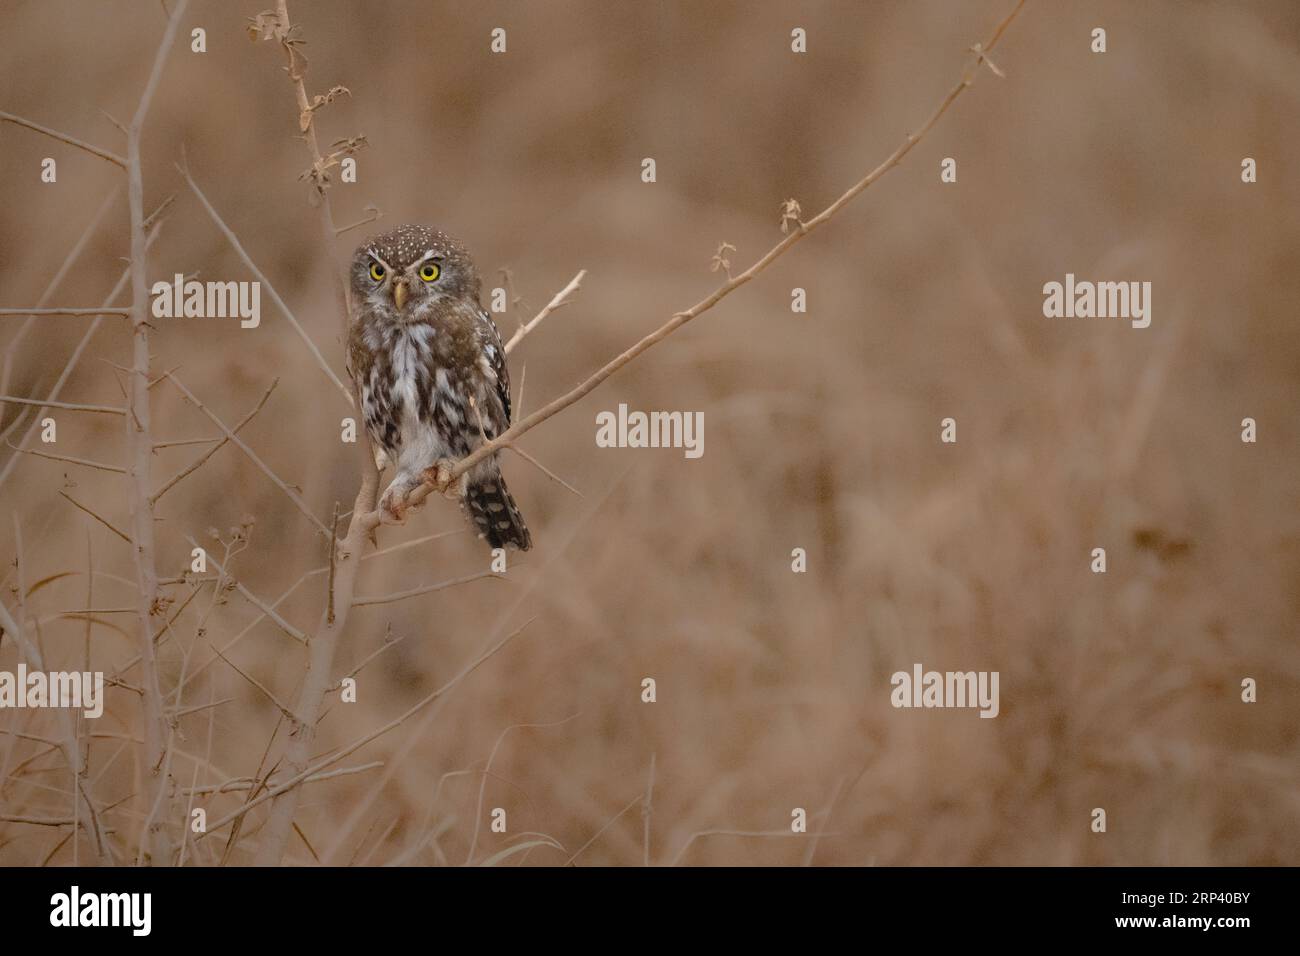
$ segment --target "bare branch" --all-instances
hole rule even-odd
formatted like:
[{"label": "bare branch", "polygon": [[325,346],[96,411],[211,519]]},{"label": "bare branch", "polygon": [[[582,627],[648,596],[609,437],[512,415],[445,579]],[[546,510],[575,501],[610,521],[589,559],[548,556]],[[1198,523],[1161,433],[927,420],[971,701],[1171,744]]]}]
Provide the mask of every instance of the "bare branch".
[{"label": "bare branch", "polygon": [[94,518],[125,541],[131,544],[131,537],[119,529],[110,522],[91,509],[87,506],[77,501],[61,490],[59,494],[80,510]]},{"label": "bare branch", "polygon": [[[367,744],[396,728],[442,697],[466,677],[503,648],[530,624],[530,620],[495,644],[467,665],[445,684],[419,701],[401,715],[297,773],[283,783],[270,788],[264,793],[230,813],[209,824],[208,830],[196,838],[201,839],[230,823],[243,817],[248,811],[261,804],[294,789],[308,778],[345,758]],[[282,848],[274,848],[274,856],[283,853]],[[264,851],[263,855],[273,855]]]},{"label": "bare branch", "polygon": [[289,720],[297,722],[297,718],[287,706],[281,703],[275,695],[267,687],[240,668],[222,653],[214,648],[216,654],[242,677],[270,700]]},{"label": "bare branch", "polygon": [[[154,442],[153,448],[156,450],[167,448],[188,446],[204,444],[209,445],[219,443],[223,443],[227,440],[222,436],[206,437],[187,439],[179,439]],[[236,425],[234,430],[238,432],[240,426]]]},{"label": "bare branch", "polygon": [[[102,322],[103,317],[97,317],[87,327],[41,407],[49,407],[48,403],[57,399]],[[158,226],[162,215],[172,202],[174,197],[168,197],[155,210],[146,221],[146,229],[150,229],[146,242],[146,249],[150,248],[159,234]],[[113,302],[127,285],[130,275],[129,267],[121,275],[113,288],[105,298],[103,305],[107,306]],[[39,426],[40,413],[39,409],[18,444],[24,446]],[[0,487],[4,483],[20,459],[14,454],[0,471]]]},{"label": "bare branch", "polygon": [[[375,551],[361,557],[361,563],[396,552],[409,549],[432,540],[467,533],[462,528],[454,531],[441,532],[425,536]],[[270,608],[277,608],[282,604],[304,583],[311,577],[327,573],[330,569],[328,564],[308,571],[303,574],[270,604]],[[223,651],[229,651],[268,616],[264,612],[259,615],[230,640],[221,646]],[[186,680],[192,680],[204,671],[217,658],[213,657],[204,664],[199,666]]]},{"label": "bare branch", "polygon": [[360,596],[352,599],[351,606],[357,607],[397,602],[412,597],[444,590],[459,585],[486,578],[504,580],[503,576],[491,571],[487,571],[413,588],[408,590],[373,596]]},{"label": "bare branch", "polygon": [[[708,311],[737,289],[751,281],[808,234],[831,220],[844,206],[898,165],[938,122],[961,93],[973,84],[973,76],[964,76],[944,98],[916,134],[911,134],[884,160],[810,221],[801,222],[780,241],[742,273],[730,278],[712,293],[685,311],[676,313],[663,325],[611,360],[577,387],[515,423],[494,439],[482,444],[453,467],[450,476],[454,481],[479,462],[517,441],[523,434],[582,399],[620,369],[693,319]],[[1021,1],[998,26],[989,42],[980,46],[983,54],[991,52],[1007,27],[1023,7],[1025,0]],[[412,491],[406,501],[408,508],[420,504],[436,487],[427,481]],[[380,512],[375,511],[360,518],[363,527],[368,531],[378,527],[381,522]]]},{"label": "bare branch", "polygon": [[[242,792],[250,790],[258,783],[251,778],[238,778],[216,785],[210,785],[191,788],[185,791],[187,795],[232,792]],[[362,773],[385,766],[383,761],[374,761],[365,764],[333,770],[312,775],[301,782],[305,784],[318,782]],[[273,786],[273,782],[267,781]]]},{"label": "bare branch", "polygon": [[27,128],[85,151],[113,163],[119,167],[125,169],[127,165],[127,160],[116,154],[92,145],[84,141],[7,112],[0,111],[0,122],[7,122]]},{"label": "bare branch", "polygon": [[[223,437],[213,440],[215,444],[188,466],[169,479],[156,491],[150,496],[150,500],[155,503],[172,487],[199,468],[229,441],[229,437]],[[278,378],[273,380],[253,410],[234,426],[231,433],[237,433],[258,414],[278,384]],[[154,443],[154,449],[170,445],[186,444],[186,442],[174,442],[170,443]]]},{"label": "bare branch", "polygon": [[540,470],[548,477],[579,498],[583,497],[582,492],[564,480],[527,452],[513,444],[508,446],[510,450]]},{"label": "bare branch", "polygon": [[31,449],[23,449],[10,443],[6,443],[17,453],[27,454],[46,459],[74,464],[120,474],[126,474],[126,469],[118,466],[110,465],[86,459],[51,454]]},{"label": "bare branch", "polygon": [[636,795],[631,801],[615,814],[580,847],[562,865],[568,867],[614,823],[635,806],[644,800],[643,795]]},{"label": "bare branch", "polygon": [[[362,476],[347,534],[338,545],[334,579],[336,606],[331,617],[328,607],[322,609],[320,621],[310,641],[307,672],[298,694],[296,709],[301,721],[295,726],[284,758],[295,779],[324,768],[311,766],[312,749],[318,721],[330,686],[333,661],[340,637],[348,619],[362,552],[369,534],[359,525],[358,516],[375,507],[379,474],[374,467],[367,438],[363,438],[359,451]],[[297,795],[288,786],[270,790],[256,800],[287,794],[273,806],[255,861],[260,865],[274,865],[280,863],[293,827],[293,819],[297,806]],[[255,805],[255,801],[248,801],[243,810]]]},{"label": "bare branch", "polygon": [[274,484],[282,490],[315,527],[328,537],[331,531],[312,512],[300,495],[270,469],[252,449],[244,442],[214,413],[210,410],[182,383],[170,372],[165,375],[187,399],[201,411],[225,434],[226,438],[242,451]]},{"label": "bare branch", "polygon": [[[36,304],[37,309],[45,307],[90,240],[103,217],[118,198],[121,192],[120,183],[106,198],[84,230],[46,287]],[[0,393],[8,393],[11,378],[13,361],[19,347],[36,323],[36,316],[30,316],[6,346],[3,365],[0,369]]]},{"label": "bare branch", "polygon": [[190,174],[187,168],[178,164],[177,168],[204,208],[240,258],[268,292],[272,300],[288,320],[296,333],[301,338],[318,365],[350,405],[354,403],[351,391],[337,376],[315,344],[271,283],[245,250],[239,239],[217,212]]},{"label": "bare branch", "polygon": [[16,404],[96,413],[120,415],[126,415],[127,409],[123,407],[88,404],[59,402],[48,399],[40,400],[4,395],[0,395],[0,402],[10,402]]},{"label": "bare branch", "polygon": [[206,704],[193,705],[188,707],[180,708],[173,711],[173,716],[178,719],[182,717],[189,716],[195,713],[215,708],[233,702],[235,698],[229,697],[220,699],[214,700]]},{"label": "bare branch", "polygon": [[0,310],[0,317],[11,316],[73,316],[92,317],[108,315],[114,315],[126,317],[132,314],[131,309],[117,308],[5,308]]},{"label": "bare branch", "polygon": [[[252,35],[279,41],[288,61],[287,75],[294,89],[300,117],[307,116],[306,130],[299,130],[311,157],[313,169],[323,169],[326,161],[318,144],[313,106],[314,101],[307,93],[304,81],[306,70],[306,60],[296,48],[298,44],[287,8],[287,0],[277,0],[274,13],[261,14],[254,22],[255,31]],[[323,249],[332,259],[332,248],[338,232],[335,226],[327,182],[322,179],[313,180],[313,187],[319,202],[321,234]],[[350,324],[349,302],[341,268],[335,268],[334,273],[336,294],[344,333]]]},{"label": "bare branch", "polygon": [[165,820],[155,819],[170,789],[171,735],[166,724],[163,700],[155,657],[155,640],[151,618],[157,606],[158,589],[154,542],[154,515],[150,484],[152,445],[150,401],[149,298],[147,278],[148,232],[146,225],[141,150],[142,129],[189,0],[177,0],[155,55],[150,74],[127,132],[127,162],[131,260],[130,267],[133,371],[130,380],[130,419],[127,423],[131,481],[132,551],[138,584],[137,606],[139,618],[145,728],[145,765],[152,778],[148,786],[152,793],[136,861],[142,862],[147,842],[152,862],[162,865],[173,861],[172,842]]},{"label": "bare branch", "polygon": [[[407,635],[395,638],[388,638],[379,647],[364,658],[347,674],[344,678],[354,678],[373,660],[406,640]],[[342,679],[334,682],[333,689],[341,689]]]},{"label": "bare branch", "polygon": [[348,225],[335,229],[335,235],[340,236],[347,232],[376,221],[382,216],[382,212],[375,205],[369,205],[365,207],[367,211],[371,213],[369,217],[359,220]]},{"label": "bare branch", "polygon": [[[212,555],[208,555],[208,561],[214,565],[220,574],[226,578],[247,601],[272,620],[288,635],[301,643],[307,643],[308,638],[302,631],[288,622],[270,606],[233,577],[223,565]],[[193,537],[187,535],[186,540],[194,547],[198,547],[197,543]]]},{"label": "bare branch", "polygon": [[0,822],[56,827],[61,826],[85,826],[85,823],[74,817],[41,817],[24,815],[0,814]]},{"label": "bare branch", "polygon": [[653,815],[653,795],[655,776],[656,754],[652,751],[649,767],[646,791],[642,804],[643,838],[643,866],[647,867],[651,866],[651,823]]},{"label": "bare branch", "polygon": [[330,526],[331,533],[329,547],[329,572],[327,586],[326,624],[333,624],[335,620],[334,601],[334,591],[337,551],[337,532],[339,516],[339,504],[337,499],[334,504]]},{"label": "bare branch", "polygon": [[586,270],[581,270],[574,277],[567,286],[554,296],[550,301],[535,317],[525,324],[521,324],[505,345],[505,350],[507,354],[535,328],[541,324],[552,312],[568,303],[579,288],[586,274]]}]

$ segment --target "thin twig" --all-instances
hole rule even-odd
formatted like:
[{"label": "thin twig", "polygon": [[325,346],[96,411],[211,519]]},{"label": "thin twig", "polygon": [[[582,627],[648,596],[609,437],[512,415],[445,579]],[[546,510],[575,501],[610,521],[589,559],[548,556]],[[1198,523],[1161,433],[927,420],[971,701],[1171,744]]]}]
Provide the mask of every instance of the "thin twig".
[{"label": "thin twig", "polygon": [[[160,441],[154,443],[154,449],[157,450],[166,448],[188,446],[203,444],[208,444],[223,443],[227,440],[222,436],[209,437]],[[238,431],[240,425],[236,425],[235,430]]]},{"label": "thin twig", "polygon": [[536,316],[525,324],[521,324],[504,346],[507,355],[534,329],[538,326],[555,310],[567,304],[580,287],[582,281],[586,274],[586,270],[580,270],[565,288],[558,292]]},{"label": "thin twig", "polygon": [[[36,303],[36,308],[45,308],[92,237],[100,222],[109,209],[117,200],[121,192],[120,184],[110,192],[63,261]],[[6,345],[3,366],[0,370],[0,393],[8,393],[12,372],[13,361],[20,345],[36,324],[36,316],[30,316],[22,325],[18,332]]]},{"label": "thin twig", "polygon": [[119,529],[106,519],[101,516],[87,506],[77,501],[63,491],[57,492],[76,507],[84,512],[94,518],[118,536],[129,543],[131,543],[131,537]]},{"label": "thin twig", "polygon": [[339,503],[336,499],[333,509],[330,527],[328,588],[326,620],[328,624],[333,624],[335,620],[334,601],[334,588],[337,552],[337,532],[339,516]]},{"label": "thin twig", "polygon": [[[293,29],[287,8],[287,0],[276,0],[276,13],[283,35],[281,43],[288,61],[287,75],[293,86],[300,116],[307,115],[306,129],[301,130],[302,138],[312,159],[313,169],[320,168],[324,162],[316,132],[316,112],[304,86],[306,63],[288,41]],[[328,255],[339,232],[335,227],[330,196],[325,183],[316,181],[315,186],[319,206],[322,247]],[[333,271],[342,329],[345,333],[350,324],[349,300],[341,268]]]},{"label": "thin twig", "polygon": [[501,650],[531,623],[530,619],[471,662],[445,684],[419,701],[401,715],[295,774],[285,782],[269,789],[256,799],[246,802],[243,806],[211,823],[206,833],[199,835],[199,839],[242,817],[250,810],[264,802],[294,789],[308,778],[343,759],[362,747],[399,726],[442,697],[471,673]]},{"label": "thin twig", "polygon": [[655,777],[656,753],[652,752],[649,767],[646,790],[642,804],[643,840],[643,866],[647,867],[651,866],[651,823],[653,812],[653,805],[652,801]]},{"label": "thin twig", "polygon": [[79,317],[94,317],[108,315],[128,317],[132,314],[131,309],[119,308],[6,308],[0,309],[0,317],[21,316],[56,316]]},{"label": "thin twig", "polygon": [[5,395],[0,395],[0,402],[9,402],[22,405],[26,405],[103,414],[126,415],[128,410],[124,407],[77,403],[56,402],[50,399],[34,399]]},{"label": "thin twig", "polygon": [[641,795],[637,795],[625,806],[615,814],[566,860],[563,866],[568,867],[612,825],[625,814],[645,798]]},{"label": "thin twig", "polygon": [[201,411],[225,434],[226,438],[242,451],[295,505],[313,524],[322,533],[329,537],[330,531],[312,512],[300,495],[270,469],[254,451],[244,442],[214,413],[209,409],[182,383],[171,373],[166,373],[166,377],[194,405]]},{"label": "thin twig", "polygon": [[[205,705],[209,711],[206,748],[206,760],[210,761],[215,727],[215,687],[210,683],[209,688],[209,704]],[[195,760],[191,781],[191,786],[188,794],[190,798],[184,820],[189,821],[193,815],[194,799],[197,792],[197,783],[200,766],[199,762]],[[182,841],[177,862],[177,868],[184,868],[186,853],[189,843],[190,827],[186,826],[183,830]],[[179,719],[180,711],[175,716]]]},{"label": "thin twig", "polygon": [[[298,628],[288,622],[269,605],[231,575],[223,565],[216,558],[209,554],[207,559],[230,584],[251,604],[274,622],[286,634],[301,643],[307,643],[307,636]],[[193,537],[187,535],[186,539],[194,549],[199,546]]]},{"label": "thin twig", "polygon": [[[57,398],[74,371],[81,357],[103,321],[103,317],[97,317],[88,326],[64,366],[52,388],[18,443],[19,447],[25,446],[39,426],[41,411]],[[162,215],[170,205],[174,197],[169,197],[160,204],[146,221],[146,227],[149,231],[146,242],[146,249],[150,248],[161,232],[158,227],[162,220]],[[111,304],[127,285],[130,278],[130,269],[124,269],[117,282],[104,300],[104,306]],[[14,454],[0,471],[0,487],[14,470],[20,458]]]},{"label": "thin twig", "polygon": [[241,668],[219,651],[213,648],[215,653],[242,677],[264,695],[290,720],[296,722],[297,718],[291,710],[277,698],[272,691]]},{"label": "thin twig", "polygon": [[[199,468],[227,443],[231,440],[227,435],[215,440],[215,444],[188,466],[163,483],[161,487],[150,496],[150,500],[155,503],[172,487]],[[279,378],[273,380],[255,407],[241,420],[237,423],[231,431],[236,434],[250,422],[261,410],[278,384]],[[164,447],[168,444],[182,444],[181,443],[154,443],[154,449]]]},{"label": "thin twig", "polygon": [[[406,639],[407,634],[399,637],[386,639],[377,649],[364,658],[350,671],[346,674],[345,678],[355,678],[367,664],[387,651],[395,647]],[[334,683],[334,689],[340,689],[342,685],[342,679]]]},{"label": "thin twig", "polygon": [[188,168],[179,164],[177,168],[204,208],[240,258],[266,290],[275,304],[286,317],[296,333],[302,340],[318,365],[330,380],[341,391],[348,404],[353,404],[352,392],[337,376],[317,347],[270,281],[251,258],[234,232],[221,217],[189,173]]},{"label": "thin twig", "polygon": [[113,163],[123,169],[127,168],[127,160],[116,154],[92,145],[68,134],[57,131],[34,122],[7,112],[0,111],[0,122],[9,122],[32,130],[78,148]]},{"label": "thin twig", "polygon": [[30,449],[24,449],[7,442],[11,449],[18,453],[31,455],[45,459],[64,462],[120,474],[126,474],[126,469],[121,467],[84,459],[67,456],[61,456]]},{"label": "thin twig", "polygon": [[551,479],[579,498],[585,497],[581,492],[556,474],[534,457],[520,448],[516,445],[512,444],[508,446],[509,450],[518,455],[538,469]]},{"label": "thin twig", "polygon": [[490,578],[504,580],[501,575],[490,570],[447,580],[402,591],[379,595],[354,597],[351,602],[351,607],[357,607],[390,603],[425,594],[432,593],[477,580]]},{"label": "thin twig", "polygon": [[[195,787],[187,790],[186,794],[200,794],[250,791],[257,783],[251,778],[237,778],[220,784]],[[360,774],[384,766],[384,761],[374,761],[361,765],[337,769],[312,775],[303,781],[304,784],[319,782],[340,777]]]},{"label": "thin twig", "polygon": [[371,211],[372,215],[367,218],[361,219],[346,226],[340,227],[335,229],[335,237],[340,236],[349,231],[376,221],[383,215],[378,208],[373,206],[368,206],[367,209]]}]

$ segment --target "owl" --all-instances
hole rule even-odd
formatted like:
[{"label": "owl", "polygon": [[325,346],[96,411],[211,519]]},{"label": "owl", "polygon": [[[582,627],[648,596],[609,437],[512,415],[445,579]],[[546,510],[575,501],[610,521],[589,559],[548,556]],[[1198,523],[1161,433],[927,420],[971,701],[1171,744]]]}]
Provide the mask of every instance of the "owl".
[{"label": "owl", "polygon": [[[350,284],[355,316],[349,336],[347,367],[356,384],[365,424],[381,472],[390,464],[396,473],[379,500],[382,513],[394,520],[403,519],[408,494],[430,476],[508,429],[511,419],[510,385],[504,346],[494,322],[480,304],[480,279],[468,253],[458,240],[424,225],[405,225],[361,243],[351,263]],[[452,491],[488,546],[529,550],[532,539],[493,454],[471,468]]]}]

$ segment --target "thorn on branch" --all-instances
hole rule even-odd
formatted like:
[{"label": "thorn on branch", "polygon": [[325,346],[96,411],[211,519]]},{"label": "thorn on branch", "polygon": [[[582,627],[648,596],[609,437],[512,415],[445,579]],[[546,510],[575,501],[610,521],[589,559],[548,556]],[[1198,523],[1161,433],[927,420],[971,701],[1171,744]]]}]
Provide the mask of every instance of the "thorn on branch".
[{"label": "thorn on branch", "polygon": [[125,135],[128,134],[127,126],[118,120],[111,114],[101,108],[98,111],[116,127],[119,131]]},{"label": "thorn on branch", "polygon": [[974,55],[975,59],[971,69],[968,70],[964,81],[968,84],[973,81],[980,65],[986,65],[992,73],[1000,78],[1006,79],[1006,75],[988,56],[982,43],[977,42],[968,47],[968,51]]},{"label": "thorn on branch", "polygon": [[368,204],[364,207],[364,211],[370,214],[367,218],[361,219],[346,226],[335,229],[335,237],[340,236],[351,230],[375,221],[382,217],[382,213],[378,206],[372,204]]},{"label": "thorn on branch", "polygon": [[143,227],[147,232],[151,231],[155,225],[167,211],[176,199],[176,194],[172,193],[167,196],[154,211],[144,220]]},{"label": "thorn on branch", "polygon": [[788,234],[792,221],[801,232],[804,227],[801,217],[802,211],[799,202],[793,198],[783,201],[781,208],[780,230],[782,234]]},{"label": "thorn on branch", "polygon": [[[551,313],[569,303],[579,288],[586,275],[586,269],[579,271],[564,289],[557,293],[543,309],[533,318],[526,323],[522,324],[505,344],[504,349],[507,354],[511,353],[520,341],[544,321]],[[509,271],[504,269],[502,271],[509,281]],[[515,302],[522,301],[516,298]]]},{"label": "thorn on branch", "polygon": [[715,273],[720,270],[724,271],[730,281],[732,277],[730,269],[731,263],[728,254],[737,251],[735,246],[725,241],[721,241],[712,259],[710,266],[710,271]]}]

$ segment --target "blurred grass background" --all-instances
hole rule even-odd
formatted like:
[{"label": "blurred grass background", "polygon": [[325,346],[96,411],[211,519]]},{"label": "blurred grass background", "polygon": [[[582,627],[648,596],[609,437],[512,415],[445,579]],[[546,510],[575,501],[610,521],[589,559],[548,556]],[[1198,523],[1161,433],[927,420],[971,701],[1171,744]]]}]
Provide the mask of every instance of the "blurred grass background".
[{"label": "blurred grass background", "polygon": [[[985,72],[906,162],[761,277],[525,439],[527,449],[585,493],[580,501],[515,457],[506,472],[539,546],[497,580],[354,612],[340,676],[393,636],[406,638],[362,670],[357,704],[335,704],[320,727],[321,750],[360,737],[451,677],[501,629],[537,620],[439,705],[346,761],[384,767],[310,786],[297,824],[327,862],[463,863],[479,816],[477,859],[538,831],[560,842],[506,862],[639,864],[645,851],[639,808],[609,821],[645,790],[654,754],[650,859],[714,864],[1296,864],[1300,844],[1298,374],[1300,9],[1288,2],[1113,3],[1031,3],[996,51],[1005,81]],[[522,303],[497,320],[507,335],[585,267],[584,289],[511,356],[526,413],[715,287],[708,261],[724,239],[741,269],[777,241],[780,203],[793,196],[809,218],[875,165],[927,117],[1011,2],[365,3],[298,2],[311,93],[345,84],[353,93],[317,114],[322,144],[363,133],[358,182],[331,192],[341,226],[381,208],[377,229],[422,220],[464,239],[491,289],[507,267]],[[146,207],[179,194],[150,262],[149,277],[252,278],[177,176],[180,157],[341,375],[342,355],[329,268],[365,235],[348,232],[327,255],[299,173],[308,165],[280,49],[244,33],[259,4],[195,0],[182,30],[207,29],[205,55],[178,41],[146,128]],[[264,293],[260,329],[220,320],[159,323],[154,370],[172,369],[229,423],[243,417],[275,375],[281,386],[242,437],[324,517],[356,493],[352,451],[338,441],[345,406]],[[0,107],[120,151],[111,121],[132,114],[165,18],[157,2],[4,2]],[[22,525],[26,582],[73,570],[29,598],[51,666],[79,667],[86,622],[58,616],[86,605],[87,548],[98,570],[94,607],[132,603],[130,547],[57,496],[61,487],[126,526],[124,479],[27,456],[0,490],[4,601],[14,607],[14,518]],[[32,304],[120,176],[105,162],[8,124],[0,127],[0,306]],[[185,570],[192,536],[255,519],[234,576],[268,601],[325,561],[325,543],[256,468],[229,446],[160,503],[160,574]],[[221,698],[200,785],[266,771],[284,742],[275,707],[219,660],[185,691],[189,705]],[[96,795],[117,834],[131,852],[144,813],[135,694],[114,689],[88,749]],[[53,716],[0,713],[0,807],[17,814],[69,811],[68,771],[31,739]],[[918,661],[932,669],[1001,671],[1001,717],[891,709],[889,675]],[[1153,324],[1043,318],[1041,285],[1064,276],[1153,282]],[[618,406],[705,412],[706,454],[595,448],[595,413]],[[485,547],[463,532],[366,562],[361,592],[389,592],[486,568]],[[123,195],[53,298],[58,305],[98,305],[128,252]],[[45,396],[87,320],[45,319],[16,352],[12,392]],[[229,655],[286,700],[302,675],[302,650],[265,621]],[[111,363],[129,364],[129,331],[110,320],[63,393],[66,401],[121,402]],[[55,453],[124,463],[119,421],[62,413]],[[72,862],[66,830],[0,823],[0,865]],[[109,614],[93,629],[93,665],[112,672],[135,654],[133,617]],[[208,436],[212,427],[164,384],[153,390],[156,437]],[[235,593],[216,607],[193,651],[196,666],[258,614]],[[182,614],[161,653],[165,688],[176,679],[211,588]],[[381,546],[463,528],[455,506],[435,500]],[[209,732],[206,711],[182,719],[176,778],[188,787]],[[788,831],[792,808],[805,807],[821,840],[691,835],[705,830]],[[325,591],[316,575],[280,608],[298,627],[313,628]],[[157,453],[159,482],[197,454],[184,446]],[[253,813],[231,862],[248,860],[262,816]],[[211,820],[239,805],[239,793],[205,798]],[[42,157],[58,159],[58,185],[39,183]],[[958,183],[939,183],[939,159],[958,159]],[[487,832],[492,807],[507,809],[509,833]],[[1091,548],[1107,548],[1109,573],[1088,572]],[[1258,704],[1239,702],[1244,676],[1260,681]],[[1091,808],[1107,809],[1109,833],[1089,833]],[[1089,52],[1092,27],[1107,28],[1109,53]],[[1259,421],[1259,444],[1239,442],[1243,417]],[[1244,156],[1258,159],[1259,184],[1239,181]],[[958,420],[957,445],[937,441],[945,416]],[[808,30],[808,54],[789,52],[794,26]],[[492,28],[507,29],[508,53],[489,53]],[[808,550],[808,574],[790,573],[793,547]],[[794,286],[808,290],[808,314],[788,308]],[[645,156],[657,159],[658,183],[639,180]],[[657,679],[658,703],[639,700],[645,676]],[[2,319],[0,347],[22,320]],[[7,639],[0,669],[17,667]]]}]

